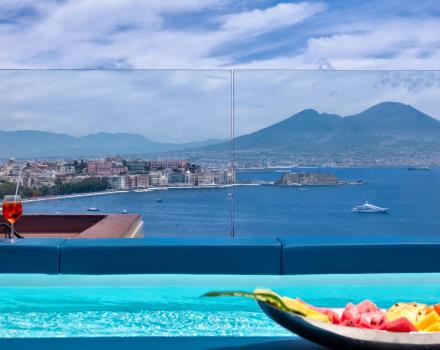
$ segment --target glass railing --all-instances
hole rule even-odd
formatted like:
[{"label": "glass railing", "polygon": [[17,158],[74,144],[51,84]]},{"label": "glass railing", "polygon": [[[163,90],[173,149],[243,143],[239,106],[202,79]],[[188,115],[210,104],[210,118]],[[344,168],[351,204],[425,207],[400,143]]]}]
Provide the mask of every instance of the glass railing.
[{"label": "glass railing", "polygon": [[440,90],[440,72],[420,71],[308,71],[262,70],[4,70],[0,72],[0,118],[2,125],[0,135],[0,195],[13,194],[19,181],[25,213],[89,213],[94,210],[109,213],[138,213],[142,215],[145,235],[249,236],[254,235],[311,235],[331,237],[353,235],[437,235],[440,230],[440,128],[438,98]]},{"label": "glass railing", "polygon": [[235,231],[237,235],[313,235],[330,237],[373,236],[418,236],[435,235],[440,233],[440,168],[440,110],[438,99],[440,92],[440,72],[414,71],[261,71],[246,70],[234,72],[235,128],[235,162],[238,182],[260,183],[260,186],[239,186],[236,190]]}]

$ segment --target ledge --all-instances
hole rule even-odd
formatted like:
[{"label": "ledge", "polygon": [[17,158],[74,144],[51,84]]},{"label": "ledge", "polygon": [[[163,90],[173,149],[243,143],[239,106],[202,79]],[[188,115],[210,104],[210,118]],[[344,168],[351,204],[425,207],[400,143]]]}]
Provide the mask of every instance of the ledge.
[{"label": "ledge", "polygon": [[363,239],[348,237],[328,237],[321,239],[297,236],[277,238],[273,237],[205,238],[197,237],[168,237],[125,239],[120,238],[96,239],[26,238],[13,243],[0,243],[0,273],[93,274],[236,274],[241,275],[318,274],[383,273],[440,272],[440,265],[436,263],[440,254],[440,238],[432,237],[428,239],[408,239],[401,243],[392,238],[376,240],[371,237]]},{"label": "ledge", "polygon": [[29,238],[25,239],[19,239],[14,243],[10,243],[0,242],[0,260],[1,258],[0,269],[0,273],[34,273],[55,274],[59,273],[59,253],[61,245],[66,240],[57,238],[45,239],[38,239]]},{"label": "ledge", "polygon": [[337,244],[324,241],[311,243],[293,237],[279,239],[283,245],[282,256],[282,274],[337,274],[382,273],[440,272],[440,266],[436,262],[440,254],[440,243],[437,243],[438,239],[432,239],[432,243],[418,243],[422,240],[413,241],[409,238],[402,243],[397,243],[393,238],[385,239],[380,243],[372,238],[364,240],[346,238],[345,242],[336,240]]},{"label": "ledge", "polygon": [[161,273],[210,274],[281,274],[281,244],[274,238],[188,238],[163,237],[165,238],[123,239],[68,240],[62,245],[60,253],[60,273],[80,274]]}]

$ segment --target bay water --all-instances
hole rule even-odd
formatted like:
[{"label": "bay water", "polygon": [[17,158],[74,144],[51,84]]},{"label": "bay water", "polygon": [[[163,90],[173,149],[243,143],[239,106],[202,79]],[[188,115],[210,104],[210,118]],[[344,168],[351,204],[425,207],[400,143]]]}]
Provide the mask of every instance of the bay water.
[{"label": "bay water", "polygon": [[[132,192],[96,196],[96,206],[104,213],[120,213],[125,210],[129,213],[141,213],[144,223],[144,232],[146,236],[229,236],[233,230],[236,236],[278,236],[301,235],[332,236],[361,235],[376,236],[385,235],[397,237],[440,237],[440,168],[434,168],[428,171],[418,170],[412,171],[402,167],[388,167],[386,168],[329,168],[299,169],[274,169],[237,171],[237,181],[274,181],[279,179],[285,171],[297,171],[323,172],[336,174],[339,179],[352,181],[361,180],[364,184],[356,185],[292,187],[257,185],[238,185],[233,188],[229,187],[220,188],[172,189],[142,193]],[[24,203],[24,213],[86,213],[88,208],[93,205],[93,197],[79,197]],[[366,201],[390,209],[388,214],[362,214],[351,212],[353,207]]]}]

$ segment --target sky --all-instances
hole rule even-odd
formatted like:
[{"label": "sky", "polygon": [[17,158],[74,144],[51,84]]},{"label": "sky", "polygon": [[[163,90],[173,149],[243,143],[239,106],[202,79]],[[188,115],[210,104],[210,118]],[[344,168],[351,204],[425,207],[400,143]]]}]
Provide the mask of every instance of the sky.
[{"label": "sky", "polygon": [[0,68],[223,68],[228,67],[310,69],[325,68],[348,69],[440,69],[440,2],[436,0],[326,0],[320,1],[256,0],[22,0],[0,0]]},{"label": "sky", "polygon": [[[153,140],[176,142],[228,137],[230,128],[230,69],[236,69],[236,135],[257,130],[306,108],[344,115],[356,113],[382,100],[393,100],[411,104],[436,118],[440,118],[436,100],[440,90],[438,73],[427,71],[440,69],[440,1],[434,0],[327,0],[321,1],[219,0],[0,0],[0,70],[0,122],[4,130],[32,129],[66,133],[78,136],[98,131],[139,133]],[[389,72],[385,70],[427,70],[422,72]],[[381,70],[376,72],[354,71],[349,70]],[[302,69],[310,70],[306,72],[290,71]]]},{"label": "sky", "polygon": [[376,104],[386,101],[392,101],[408,104],[433,117],[440,120],[439,98],[440,94],[440,71],[338,71],[332,70],[310,71],[297,71],[247,70],[235,72],[235,127],[237,135],[245,134],[260,129],[277,122],[305,109],[312,108],[322,113],[336,114],[343,117],[355,115]]}]

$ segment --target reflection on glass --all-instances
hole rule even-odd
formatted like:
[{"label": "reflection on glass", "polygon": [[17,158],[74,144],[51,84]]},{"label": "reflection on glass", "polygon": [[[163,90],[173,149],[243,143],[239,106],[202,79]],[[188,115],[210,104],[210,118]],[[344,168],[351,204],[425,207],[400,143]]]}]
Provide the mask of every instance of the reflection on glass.
[{"label": "reflection on glass", "polygon": [[[66,71],[12,71],[0,71],[0,121],[6,130],[0,138],[0,156],[5,192],[16,183],[19,170],[23,169],[22,195],[27,198],[37,197],[45,200],[26,203],[26,212],[53,213],[87,213],[88,208],[99,209],[99,213],[140,213],[143,217],[145,235],[229,235],[231,231],[229,186],[233,181],[230,140],[231,131],[230,98],[231,75],[229,71],[114,71],[110,70]],[[85,196],[96,191],[102,195]],[[54,196],[62,196],[54,200],[46,200]]]},{"label": "reflection on glass", "polygon": [[[438,101],[440,90],[440,72],[332,71],[246,71],[235,71],[235,161],[237,168],[236,209],[235,231],[239,235],[302,235],[311,239],[318,236],[344,241],[359,235],[396,237],[421,235],[437,235],[440,229],[440,194],[438,190],[440,183],[440,112]],[[366,201],[389,211],[352,212],[353,207],[362,205]]]},{"label": "reflection on glass", "polygon": [[[358,235],[399,237],[417,234],[436,235],[440,228],[440,193],[436,190],[440,183],[440,112],[437,101],[440,91],[440,72],[356,71],[260,71],[256,70],[214,71],[105,71],[0,71],[0,120],[6,129],[0,138],[0,152],[3,193],[10,193],[22,168],[22,196],[26,198],[60,196],[69,198],[25,203],[27,212],[60,213],[76,212],[85,213],[92,207],[108,213],[140,213],[143,217],[145,235],[289,235],[316,236],[341,240]],[[389,210],[352,211],[366,202]],[[84,196],[96,192],[107,195]]]}]

